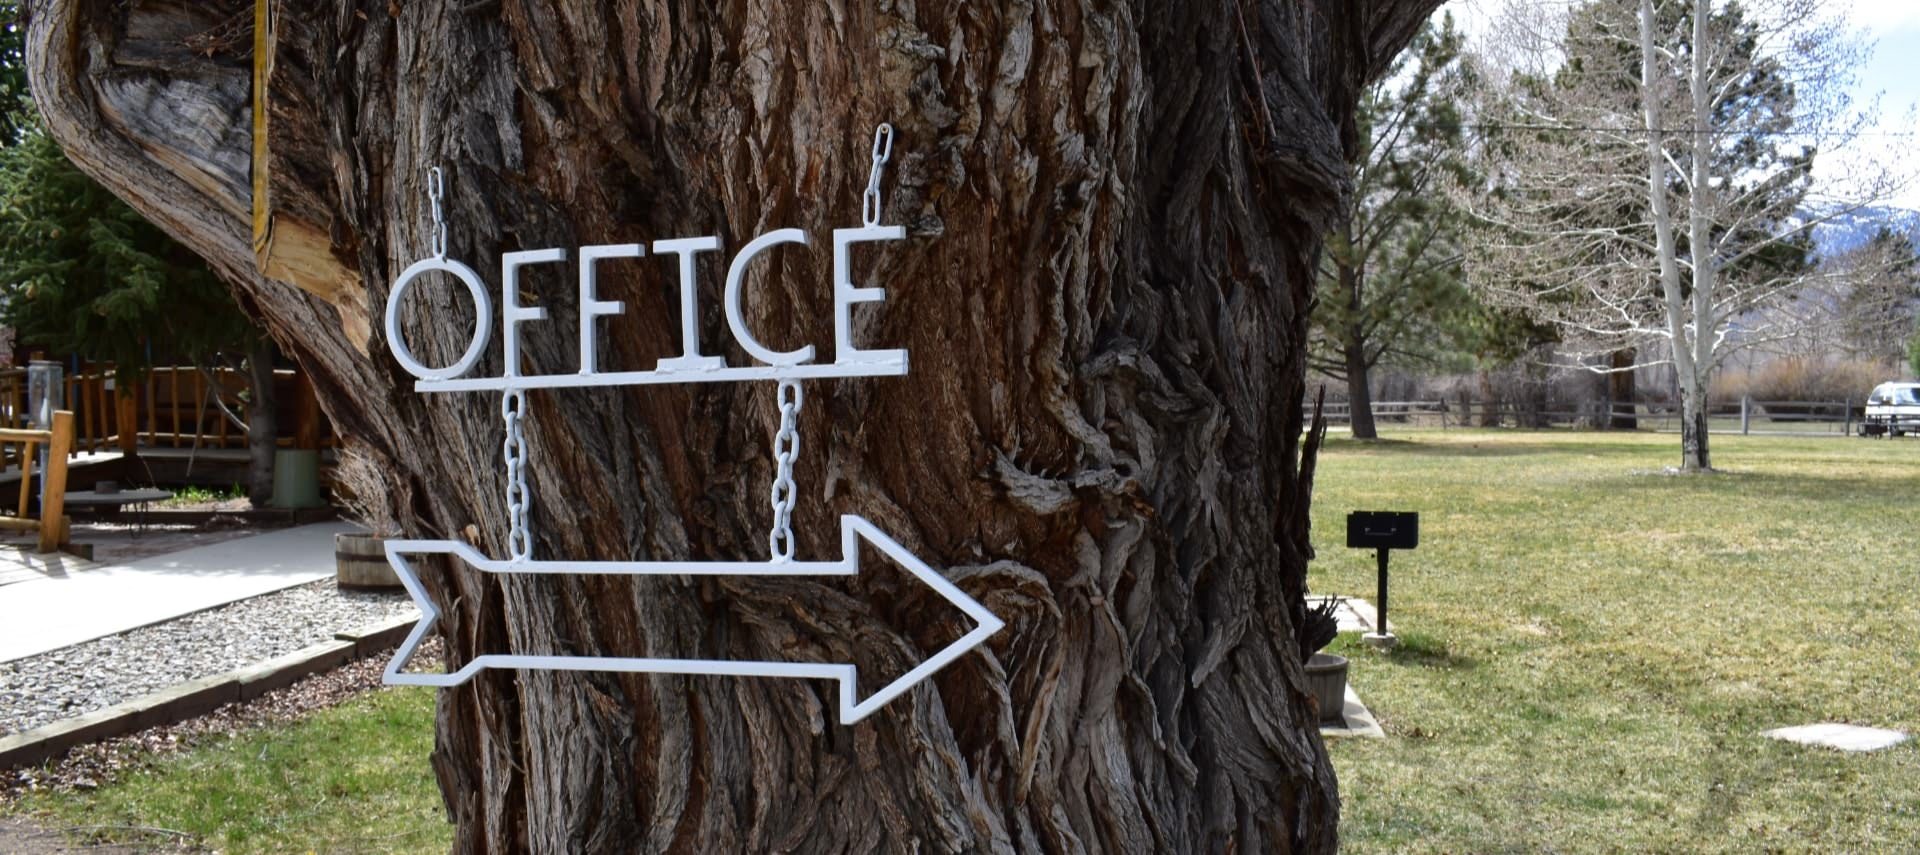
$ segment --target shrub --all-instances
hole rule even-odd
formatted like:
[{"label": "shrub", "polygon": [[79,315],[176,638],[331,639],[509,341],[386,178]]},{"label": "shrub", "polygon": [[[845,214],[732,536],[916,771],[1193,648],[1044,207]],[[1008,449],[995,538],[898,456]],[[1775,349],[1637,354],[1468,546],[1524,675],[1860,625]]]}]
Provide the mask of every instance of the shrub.
[{"label": "shrub", "polygon": [[1713,382],[1712,398],[1719,401],[1737,401],[1744,395],[1756,401],[1804,401],[1823,402],[1860,401],[1878,384],[1892,377],[1897,370],[1894,366],[1877,361],[1788,358],[1776,360],[1746,373],[1721,372]]}]

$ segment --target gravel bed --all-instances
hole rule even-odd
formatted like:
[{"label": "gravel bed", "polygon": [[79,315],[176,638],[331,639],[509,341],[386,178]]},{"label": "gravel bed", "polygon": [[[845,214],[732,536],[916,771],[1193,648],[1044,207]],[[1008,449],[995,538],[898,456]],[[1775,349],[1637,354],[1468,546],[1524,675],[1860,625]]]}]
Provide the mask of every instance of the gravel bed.
[{"label": "gravel bed", "polygon": [[151,626],[0,664],[0,735],[14,733],[116,704],[186,681],[221,673],[289,653],[333,638],[335,633],[418,612],[403,592],[340,591],[332,580],[322,580]]}]

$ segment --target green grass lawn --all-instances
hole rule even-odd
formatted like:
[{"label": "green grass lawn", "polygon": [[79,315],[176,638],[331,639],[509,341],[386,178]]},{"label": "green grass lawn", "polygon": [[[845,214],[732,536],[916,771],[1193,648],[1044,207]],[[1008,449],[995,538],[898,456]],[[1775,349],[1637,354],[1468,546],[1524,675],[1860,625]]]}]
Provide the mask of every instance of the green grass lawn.
[{"label": "green grass lawn", "polygon": [[[1344,801],[1342,836],[1349,851],[1897,851],[1920,843],[1920,751],[1910,744],[1872,755],[1849,755],[1761,739],[1759,730],[1826,720],[1920,731],[1920,441],[1717,436],[1715,457],[1725,474],[1682,478],[1659,473],[1678,458],[1675,435],[1453,431],[1405,431],[1407,439],[1367,445],[1336,439],[1324,454],[1314,503],[1320,555],[1310,577],[1314,591],[1373,596],[1371,554],[1343,549],[1344,513],[1357,508],[1421,511],[1422,547],[1396,559],[1392,617],[1405,643],[1388,656],[1340,640],[1335,649],[1355,659],[1351,678],[1390,738],[1332,743]],[[45,825],[138,825],[178,829],[223,852],[445,852],[450,840],[431,775],[432,693],[380,691],[291,726],[258,730],[156,760],[155,767],[90,793],[32,797],[22,808]]]},{"label": "green grass lawn", "polygon": [[433,744],[433,692],[424,690],[379,690],[290,725],[252,730],[157,759],[153,766],[93,792],[32,796],[23,801],[19,810],[44,826],[100,829],[102,839],[150,843],[158,839],[140,828],[163,828],[191,835],[196,845],[228,853],[364,853],[449,851],[451,836],[428,760]]},{"label": "green grass lawn", "polygon": [[1374,596],[1372,553],[1342,549],[1345,512],[1355,509],[1420,510],[1422,547],[1396,559],[1390,616],[1406,643],[1390,656],[1341,640],[1335,650],[1353,658],[1352,681],[1389,733],[1386,741],[1344,740],[1331,745],[1344,799],[1343,839],[1349,851],[1735,850],[1894,851],[1920,845],[1920,754],[1911,743],[1873,755],[1849,755],[1761,739],[1759,730],[1823,720],[1920,731],[1920,441],[1714,437],[1719,476],[1671,477],[1655,473],[1678,460],[1676,436],[1431,431],[1377,444],[1334,441],[1324,455],[1314,501],[1320,555],[1309,582],[1316,591]]}]

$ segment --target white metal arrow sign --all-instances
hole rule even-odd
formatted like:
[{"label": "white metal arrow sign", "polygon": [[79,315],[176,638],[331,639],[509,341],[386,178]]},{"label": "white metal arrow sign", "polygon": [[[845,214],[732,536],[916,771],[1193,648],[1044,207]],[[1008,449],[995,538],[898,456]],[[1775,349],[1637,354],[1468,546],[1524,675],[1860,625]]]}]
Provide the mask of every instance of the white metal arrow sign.
[{"label": "white metal arrow sign", "polygon": [[[746,243],[727,268],[724,311],[733,340],[759,365],[733,366],[723,357],[700,353],[695,255],[720,249],[717,236],[654,241],[652,253],[679,259],[682,355],[659,360],[653,370],[600,371],[597,320],[611,321],[626,310],[622,302],[599,299],[596,270],[603,261],[644,259],[648,248],[638,243],[581,247],[579,255],[579,371],[571,374],[522,374],[520,326],[546,320],[546,309],[521,304],[521,267],[565,262],[569,254],[561,248],[509,252],[501,258],[500,323],[503,335],[501,375],[494,377],[464,377],[482,358],[491,335],[491,303],[478,273],[447,256],[448,238],[442,204],[444,184],[438,168],[429,173],[428,194],[434,217],[434,255],[407,268],[388,292],[384,328],[389,349],[420,392],[502,392],[509,559],[490,559],[469,544],[443,540],[388,540],[387,560],[424,615],[384,672],[388,684],[444,687],[462,684],[482,669],[541,669],[837,680],[842,723],[857,722],[1003,629],[1005,623],[863,517],[841,516],[842,557],[836,561],[795,561],[791,518],[797,492],[792,476],[799,440],[800,380],[898,376],[908,373],[906,350],[862,350],[853,341],[852,305],[885,301],[884,289],[853,285],[852,247],[906,239],[904,227],[881,225],[880,178],[892,148],[892,126],[876,128],[861,227],[832,230],[834,362],[815,364],[812,344],[785,353],[769,349],[747,327],[741,296],[750,263],[775,246],[810,244],[806,231],[780,228]],[[409,673],[403,670],[439,617],[407,555],[450,554],[479,570],[500,574],[619,575],[851,576],[857,574],[863,539],[973,619],[975,628],[863,701],[858,699],[855,664],[503,654],[480,654],[452,673]],[[768,561],[652,562],[534,560],[524,423],[527,390],[777,380],[781,422],[773,440],[777,474],[769,495],[773,516]],[[402,340],[400,307],[414,283],[432,272],[454,277],[472,300],[474,321],[467,345],[455,363],[437,368],[422,364]]]},{"label": "white metal arrow sign", "polygon": [[[424,616],[388,663],[384,679],[387,684],[443,687],[463,684],[482,669],[545,669],[726,676],[832,679],[839,683],[840,719],[844,725],[859,721],[1001,630],[1004,622],[863,517],[841,516],[841,559],[833,561],[675,562],[502,561],[485,557],[470,544],[444,540],[390,540],[385,545],[388,561]],[[933,656],[864,700],[857,699],[857,667],[851,664],[504,654],[480,654],[452,673],[411,673],[403,670],[439,616],[406,555],[449,554],[484,572],[527,575],[717,575],[782,577],[858,575],[861,540],[868,542],[975,621],[977,626]]]}]

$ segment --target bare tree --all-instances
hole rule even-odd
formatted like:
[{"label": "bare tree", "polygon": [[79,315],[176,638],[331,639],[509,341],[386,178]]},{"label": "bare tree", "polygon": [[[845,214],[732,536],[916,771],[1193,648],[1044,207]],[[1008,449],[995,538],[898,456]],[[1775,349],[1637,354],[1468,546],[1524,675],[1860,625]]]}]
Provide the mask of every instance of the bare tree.
[{"label": "bare tree", "polygon": [[[1073,1],[729,4],[534,0],[304,3],[227,0],[36,0],[27,43],[37,101],[73,160],[206,257],[312,379],[330,419],[387,473],[387,513],[407,535],[466,539],[491,555],[506,555],[500,402],[473,395],[416,395],[375,322],[397,273],[432,245],[426,167],[445,166],[450,256],[480,264],[514,250],[713,234],[730,248],[778,226],[820,231],[858,221],[872,127],[883,119],[897,127],[886,217],[910,232],[864,270],[889,296],[857,317],[862,343],[910,350],[909,380],[824,382],[808,387],[794,524],[801,556],[837,555],[837,514],[863,513],[1008,622],[990,642],[855,726],[842,726],[820,681],[491,671],[440,695],[433,761],[462,852],[963,852],[1330,851],[1338,798],[1292,638],[1304,614],[1309,480],[1302,473],[1304,347],[1320,242],[1343,209],[1357,95],[1411,37],[1438,0],[1212,0],[1155,7]],[[876,679],[899,674],[964,631],[962,615],[888,573],[831,579],[500,577],[450,563],[423,567],[451,666],[500,651],[854,663]],[[529,392],[526,427],[537,556],[582,560],[754,558],[766,549],[774,389],[711,385]],[[649,259],[603,266],[599,295],[626,308],[602,323],[601,358],[635,370],[683,351],[675,268]],[[832,340],[826,263],[792,247],[751,283],[746,319],[777,347]],[[526,325],[526,373],[577,371],[575,286],[551,274],[523,283],[550,321]],[[476,317],[442,282],[421,290],[399,333],[422,359],[453,361]],[[715,270],[701,269],[700,337],[738,366],[747,357],[726,339]],[[477,370],[499,374],[497,347]]]},{"label": "bare tree", "polygon": [[[1527,310],[1560,328],[1564,351],[1578,357],[1633,351],[1640,359],[1589,361],[1596,371],[1626,371],[1647,364],[1671,364],[1678,374],[1682,403],[1682,469],[1711,469],[1706,414],[1711,377],[1731,353],[1793,332],[1761,309],[1783,305],[1821,275],[1807,264],[1813,228],[1886,197],[1893,185],[1881,174],[1862,174],[1816,186],[1811,177],[1814,156],[1850,144],[1868,118],[1847,104],[1842,85],[1858,58],[1858,45],[1811,0],[1766,0],[1740,4],[1690,0],[1593,0],[1558,16],[1540,14],[1507,30],[1535,34],[1532,44],[1551,46],[1513,77],[1503,99],[1485,110],[1494,123],[1486,147],[1495,164],[1490,193],[1464,194],[1492,235],[1468,259],[1470,279],[1492,301]],[[1564,34],[1550,43],[1537,35],[1551,29]]]}]

